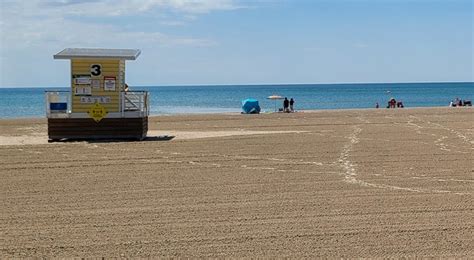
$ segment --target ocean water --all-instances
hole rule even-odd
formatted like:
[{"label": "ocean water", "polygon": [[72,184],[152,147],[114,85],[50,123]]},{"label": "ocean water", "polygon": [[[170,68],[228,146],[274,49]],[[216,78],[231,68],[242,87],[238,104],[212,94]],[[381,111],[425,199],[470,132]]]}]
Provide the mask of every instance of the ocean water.
[{"label": "ocean water", "polygon": [[[258,100],[263,112],[269,112],[274,110],[275,106],[282,107],[282,100],[274,101],[265,98],[273,94],[295,99],[295,110],[374,108],[377,101],[383,109],[391,97],[403,101],[405,107],[427,107],[448,106],[449,102],[457,97],[467,100],[474,100],[474,82],[467,83],[414,83],[392,84],[324,84],[289,85],[241,85],[205,86],[131,86],[131,90],[148,90],[151,95],[151,115],[160,115],[202,113],[240,112],[241,100],[248,98],[254,98]],[[45,90],[69,90],[69,88],[0,88],[0,118],[45,117]]]}]

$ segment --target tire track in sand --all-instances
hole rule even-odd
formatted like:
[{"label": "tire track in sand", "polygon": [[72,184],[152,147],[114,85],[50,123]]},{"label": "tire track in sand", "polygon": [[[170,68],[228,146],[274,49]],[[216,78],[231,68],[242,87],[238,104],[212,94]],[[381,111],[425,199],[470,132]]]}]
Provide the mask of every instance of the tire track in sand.
[{"label": "tire track in sand", "polygon": [[[469,193],[464,193],[454,192],[446,190],[426,189],[416,189],[407,187],[403,187],[392,185],[370,183],[357,178],[356,165],[349,159],[350,155],[354,148],[360,141],[360,134],[362,130],[360,123],[353,126],[353,131],[345,138],[350,141],[344,145],[341,153],[337,162],[344,170],[343,174],[345,182],[366,187],[372,187],[381,189],[398,190],[413,192],[438,193],[452,193],[458,195],[472,195]],[[356,118],[364,123],[371,123],[360,115]]]},{"label": "tire track in sand", "polygon": [[[450,152],[465,153],[469,153],[467,152],[460,151],[458,146],[454,151],[448,147],[453,146],[444,142],[445,139],[448,139],[448,136],[444,135],[438,135],[434,133],[428,133],[421,131],[426,128],[422,126],[414,121],[422,122],[421,123],[433,126],[435,130],[436,129],[447,131],[453,134],[463,142],[470,145],[474,144],[474,141],[469,139],[469,138],[458,131],[455,130],[437,123],[422,120],[421,118],[413,115],[409,115],[409,119],[407,125],[414,127],[417,134],[431,136],[436,139],[434,143],[440,150]],[[472,146],[470,149],[474,149]]]}]

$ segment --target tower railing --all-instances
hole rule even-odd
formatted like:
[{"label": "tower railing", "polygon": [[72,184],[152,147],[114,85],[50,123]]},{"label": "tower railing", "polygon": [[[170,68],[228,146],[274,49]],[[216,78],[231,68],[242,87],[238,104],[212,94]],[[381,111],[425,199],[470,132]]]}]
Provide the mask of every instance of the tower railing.
[{"label": "tower railing", "polygon": [[[120,93],[120,108],[119,113],[109,113],[109,117],[145,117],[149,116],[150,106],[148,91],[125,91]],[[71,100],[72,96],[70,91],[45,91],[46,112],[47,118],[57,118],[80,117],[87,116],[87,113],[72,113],[72,104]]]},{"label": "tower railing", "polygon": [[123,91],[125,92],[121,92],[121,111],[122,115],[124,115],[128,112],[137,112],[141,114],[143,116],[148,116],[150,111],[149,104],[149,95],[147,91]]}]

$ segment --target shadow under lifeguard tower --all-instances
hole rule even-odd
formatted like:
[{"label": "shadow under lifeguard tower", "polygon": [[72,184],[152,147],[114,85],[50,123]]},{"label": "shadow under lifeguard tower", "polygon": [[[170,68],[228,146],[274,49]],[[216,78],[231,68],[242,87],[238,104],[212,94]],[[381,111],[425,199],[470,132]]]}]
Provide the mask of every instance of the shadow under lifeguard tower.
[{"label": "shadow under lifeguard tower", "polygon": [[54,59],[67,59],[71,61],[70,91],[46,91],[46,112],[48,120],[48,133],[49,141],[70,140],[109,140],[124,139],[143,140],[147,137],[149,109],[149,95],[147,91],[127,91],[125,83],[125,60],[136,60],[140,54],[140,50],[134,49],[102,49],[68,48],[54,55]]}]

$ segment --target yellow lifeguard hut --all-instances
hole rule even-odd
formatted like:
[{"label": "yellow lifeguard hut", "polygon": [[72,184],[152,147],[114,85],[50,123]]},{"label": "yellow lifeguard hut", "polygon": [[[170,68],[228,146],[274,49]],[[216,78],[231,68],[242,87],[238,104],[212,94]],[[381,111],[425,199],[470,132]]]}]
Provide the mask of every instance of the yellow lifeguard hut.
[{"label": "yellow lifeguard hut", "polygon": [[125,82],[125,60],[136,60],[140,53],[139,49],[101,49],[79,48],[68,48],[54,55],[54,59],[71,59],[71,91],[46,91],[46,112],[48,120],[48,135],[50,141],[65,139],[134,139],[143,140],[146,136],[148,128],[149,104],[149,96],[147,91],[131,91],[127,89]]}]

